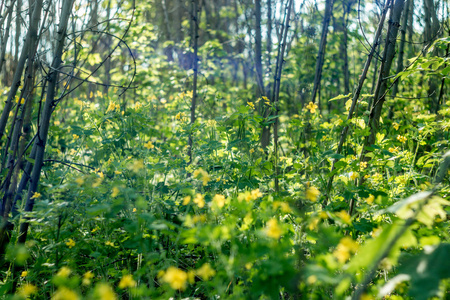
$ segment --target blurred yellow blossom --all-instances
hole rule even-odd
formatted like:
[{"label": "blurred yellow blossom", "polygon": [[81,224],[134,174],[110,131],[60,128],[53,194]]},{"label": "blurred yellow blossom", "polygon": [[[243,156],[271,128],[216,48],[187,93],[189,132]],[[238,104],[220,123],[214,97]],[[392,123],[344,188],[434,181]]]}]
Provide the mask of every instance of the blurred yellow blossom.
[{"label": "blurred yellow blossom", "polygon": [[255,109],[255,105],[251,102],[247,102],[247,104],[251,109]]},{"label": "blurred yellow blossom", "polygon": [[80,139],[79,138],[79,136],[77,134],[73,134],[72,136],[74,140]]},{"label": "blurred yellow blossom", "polygon": [[118,287],[121,289],[133,287],[137,284],[136,283],[131,274],[126,274],[128,275],[124,275],[120,281]]},{"label": "blurred yellow blossom", "polygon": [[205,205],[204,196],[198,193],[197,193],[193,200],[193,202],[197,204],[199,208],[203,208]]},{"label": "blurred yellow blossom", "polygon": [[367,167],[367,162],[363,161],[361,161],[360,164],[360,171],[364,171]]},{"label": "blurred yellow blossom", "polygon": [[290,213],[291,211],[291,209],[288,203],[280,201],[275,201],[273,204],[274,209],[282,208],[281,209],[281,211],[284,213]]},{"label": "blurred yellow blossom", "polygon": [[75,242],[73,239],[69,239],[67,243],[66,241],[66,245],[70,248],[74,247],[76,243]]},{"label": "blurred yellow blossom", "polygon": [[316,202],[319,194],[320,194],[319,190],[316,187],[312,186],[310,187],[308,187],[306,191],[306,199],[307,199],[312,202]]},{"label": "blurred yellow blossom", "polygon": [[36,293],[38,290],[38,289],[35,285],[29,284],[25,284],[21,286],[18,292],[19,295],[25,298],[27,298],[31,295]]},{"label": "blurred yellow blossom", "polygon": [[22,271],[20,277],[26,277],[28,275],[28,271]]},{"label": "blurred yellow blossom", "polygon": [[208,280],[216,274],[215,270],[211,268],[210,264],[208,263],[204,263],[196,272],[196,274],[201,277],[204,281]]},{"label": "blurred yellow blossom", "polygon": [[120,191],[118,187],[113,187],[112,190],[111,197],[115,198],[119,193]]},{"label": "blurred yellow blossom", "polygon": [[115,102],[110,102],[106,111],[106,113],[108,113],[116,110],[120,108],[120,105],[113,103]]},{"label": "blurred yellow blossom", "polygon": [[69,268],[64,266],[64,267],[61,268],[56,275],[57,276],[64,277],[68,277],[70,275],[71,271]]},{"label": "blurred yellow blossom", "polygon": [[191,200],[191,196],[189,194],[187,197],[186,195],[183,199],[183,203],[181,204],[185,205],[189,204]]},{"label": "blurred yellow blossom", "polygon": [[103,300],[116,300],[118,299],[117,296],[112,288],[109,284],[105,283],[100,283],[96,286],[95,291],[96,299]]},{"label": "blurred yellow blossom", "polygon": [[369,203],[367,204],[372,205],[375,199],[374,195],[370,194],[368,198],[365,199],[366,203]]},{"label": "blurred yellow blossom", "polygon": [[144,144],[144,147],[148,149],[150,149],[154,148],[154,146],[152,142],[150,141],[148,141],[148,142]]},{"label": "blurred yellow blossom", "polygon": [[188,274],[184,271],[175,267],[170,267],[163,273],[159,275],[163,275],[161,276],[160,276],[162,281],[169,284],[172,289],[179,290],[184,290],[186,287],[187,282],[188,278]]},{"label": "blurred yellow blossom", "polygon": [[312,102],[309,102],[309,103],[306,107],[312,114],[316,112],[316,110],[318,107],[317,105]]},{"label": "blurred yellow blossom", "polygon": [[392,125],[395,130],[398,130],[399,128],[399,124],[395,122],[393,122]]},{"label": "blurred yellow blossom", "polygon": [[109,241],[107,241],[106,240],[105,245],[113,247],[115,246],[113,242]]},{"label": "blurred yellow blossom", "polygon": [[276,219],[270,219],[267,223],[265,230],[266,235],[269,237],[276,239],[280,238],[281,234],[282,236],[282,231]]},{"label": "blurred yellow blossom", "polygon": [[397,138],[398,141],[402,143],[405,143],[407,140],[407,138],[401,135],[398,135]]},{"label": "blurred yellow blossom", "polygon": [[33,199],[37,199],[41,197],[41,194],[37,192],[33,193],[33,196],[30,198]]},{"label": "blurred yellow blossom", "polygon": [[338,217],[346,223],[350,223],[351,219],[350,215],[344,210],[341,211],[336,213],[337,218]]},{"label": "blurred yellow blossom", "polygon": [[252,200],[256,200],[258,198],[262,197],[263,195],[260,191],[259,189],[254,189],[256,190],[252,190],[251,193]]},{"label": "blurred yellow blossom", "polygon": [[53,295],[51,299],[54,300],[76,300],[80,299],[80,298],[76,292],[69,289],[65,287],[60,287]]},{"label": "blurred yellow blossom", "polygon": [[356,252],[358,250],[359,246],[352,238],[348,237],[343,237],[340,241],[336,249],[333,253],[333,254],[337,259],[340,263],[344,263],[350,258],[351,254]]},{"label": "blurred yellow blossom", "polygon": [[197,179],[201,179],[203,183],[204,186],[208,185],[207,184],[211,179],[208,173],[201,168],[199,168],[193,172],[193,177]]},{"label": "blurred yellow blossom", "polygon": [[91,271],[86,272],[83,276],[82,283],[84,285],[89,285],[91,283],[91,279],[95,276],[94,275]]},{"label": "blurred yellow blossom", "polygon": [[213,204],[219,208],[222,208],[225,204],[225,196],[217,194],[213,197],[212,201],[213,203]]},{"label": "blurred yellow blossom", "polygon": [[357,172],[353,172],[355,171],[351,172],[350,177],[352,180],[357,180],[355,179],[359,178],[359,173]]}]

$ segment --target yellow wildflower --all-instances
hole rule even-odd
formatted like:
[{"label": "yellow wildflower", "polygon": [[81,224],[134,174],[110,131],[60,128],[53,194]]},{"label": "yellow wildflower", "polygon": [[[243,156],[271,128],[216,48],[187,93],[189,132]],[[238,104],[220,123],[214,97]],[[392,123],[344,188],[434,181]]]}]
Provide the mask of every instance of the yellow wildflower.
[{"label": "yellow wildflower", "polygon": [[19,289],[18,294],[23,297],[26,298],[27,298],[31,295],[36,293],[38,289],[37,288],[37,287],[31,284],[25,284]]},{"label": "yellow wildflower", "polygon": [[280,207],[282,212],[285,213],[290,213],[291,211],[291,209],[288,203],[279,201],[275,201],[273,204],[274,209],[276,209]]},{"label": "yellow wildflower", "polygon": [[115,103],[111,102],[110,102],[106,111],[106,113],[108,113],[114,111],[119,108],[120,108],[120,105],[116,105]]},{"label": "yellow wildflower", "polygon": [[256,151],[252,148],[252,149],[249,150],[249,153],[252,154]]},{"label": "yellow wildflower", "polygon": [[148,141],[148,142],[144,144],[144,147],[148,149],[150,149],[154,148],[154,146],[152,142],[150,141]]},{"label": "yellow wildflower", "polygon": [[60,287],[53,295],[51,299],[54,300],[76,300],[80,299],[77,293],[65,287]]},{"label": "yellow wildflower", "polygon": [[113,247],[115,246],[114,243],[115,242],[107,241],[106,240],[105,245]]},{"label": "yellow wildflower", "polygon": [[312,202],[316,202],[319,194],[320,194],[319,190],[316,187],[312,186],[308,188],[307,187],[306,194],[306,199],[307,199]]},{"label": "yellow wildflower", "polygon": [[37,199],[41,197],[41,194],[37,192],[35,192],[31,198],[32,199]]},{"label": "yellow wildflower", "polygon": [[196,274],[206,281],[208,280],[216,274],[215,270],[211,268],[210,264],[208,263],[204,263],[196,272]]},{"label": "yellow wildflower", "polygon": [[197,204],[199,208],[203,208],[205,205],[204,196],[198,193],[197,193],[194,199],[193,198],[193,202]]},{"label": "yellow wildflower", "polygon": [[399,124],[395,122],[393,122],[392,125],[396,131],[397,130],[399,129]]},{"label": "yellow wildflower", "polygon": [[280,238],[281,234],[282,236],[282,231],[276,219],[272,219],[268,221],[267,224],[265,231],[266,235],[269,237],[276,239]]},{"label": "yellow wildflower", "polygon": [[76,243],[75,243],[73,239],[69,239],[67,243],[66,241],[66,245],[70,248],[74,247]]},{"label": "yellow wildflower", "polygon": [[373,205],[371,204],[373,203],[375,199],[374,195],[370,194],[368,198],[365,199],[365,200],[369,205]]},{"label": "yellow wildflower", "polygon": [[181,120],[181,113],[178,113],[175,117],[176,120]]},{"label": "yellow wildflower", "polygon": [[367,168],[367,162],[363,161],[361,162],[360,163],[360,171],[364,171],[365,168]]},{"label": "yellow wildflower", "polygon": [[350,223],[351,219],[350,215],[344,210],[341,211],[336,213],[336,216],[340,218],[340,219],[346,223]]},{"label": "yellow wildflower", "polygon": [[359,178],[359,173],[357,172],[351,172],[350,177],[353,181],[354,180],[358,178]]},{"label": "yellow wildflower", "polygon": [[69,268],[64,266],[64,267],[61,268],[56,275],[56,276],[63,277],[68,277],[70,275],[71,271]]},{"label": "yellow wildflower", "polygon": [[84,179],[81,177],[79,177],[75,179],[75,182],[80,186],[84,183]]},{"label": "yellow wildflower", "polygon": [[135,208],[133,208],[132,212],[136,212],[138,210]]},{"label": "yellow wildflower", "polygon": [[225,196],[217,194],[213,197],[212,201],[213,203],[213,204],[219,208],[222,208],[225,204]]},{"label": "yellow wildflower", "polygon": [[95,299],[104,300],[117,300],[117,296],[114,291],[109,284],[105,283],[100,283],[96,286],[95,291],[95,295],[98,297]]},{"label": "yellow wildflower", "polygon": [[401,143],[405,143],[407,140],[407,138],[401,135],[398,135],[397,138],[397,140],[401,142]]},{"label": "yellow wildflower", "polygon": [[182,204],[185,205],[189,204],[191,199],[191,196],[187,195],[189,196],[184,197],[183,202]]},{"label": "yellow wildflower", "polygon": [[247,102],[247,104],[251,109],[255,109],[255,105],[251,102]]},{"label": "yellow wildflower", "polygon": [[28,271],[22,271],[21,275],[19,276],[22,277],[26,277],[28,275]]},{"label": "yellow wildflower", "polygon": [[318,225],[320,221],[320,218],[312,218],[310,221],[310,222],[308,226],[309,230],[312,230],[310,231],[317,229]]},{"label": "yellow wildflower", "polygon": [[118,187],[113,187],[112,190],[112,194],[110,195],[114,198],[118,195],[120,191]]},{"label": "yellow wildflower", "polygon": [[194,284],[195,282],[195,278],[196,274],[194,270],[189,270],[187,273],[188,278],[188,282],[191,284]]},{"label": "yellow wildflower", "polygon": [[368,294],[362,294],[360,298],[360,300],[373,300],[376,299],[372,296]]},{"label": "yellow wildflower", "polygon": [[137,284],[136,283],[133,278],[131,274],[126,274],[128,275],[124,275],[120,281],[118,287],[121,289],[133,287]]},{"label": "yellow wildflower", "polygon": [[398,152],[398,148],[396,147],[391,147],[387,150],[392,153],[397,153]]},{"label": "yellow wildflower", "polygon": [[95,276],[94,275],[91,271],[86,272],[83,276],[82,283],[84,285],[89,285],[91,283],[91,279]]},{"label": "yellow wildflower", "polygon": [[193,177],[199,179],[201,179],[203,181],[203,185],[206,186],[211,179],[208,173],[201,168],[198,169],[193,172]]},{"label": "yellow wildflower", "polygon": [[80,139],[78,138],[80,137],[76,134],[74,134],[72,135],[74,140]]},{"label": "yellow wildflower", "polygon": [[318,108],[318,106],[312,102],[308,102],[310,103],[305,107],[309,110],[311,111],[309,112],[313,114],[315,113],[317,108]]},{"label": "yellow wildflower", "polygon": [[356,252],[358,250],[359,246],[358,244],[349,237],[345,237],[340,240],[340,241],[336,249],[333,253],[333,257],[334,255],[340,263],[344,263],[350,258],[351,254]]},{"label": "yellow wildflower", "polygon": [[188,274],[184,271],[175,267],[170,267],[162,274],[161,279],[162,281],[169,284],[172,289],[179,290],[184,290],[186,287],[187,282],[188,278]]},{"label": "yellow wildflower", "polygon": [[260,191],[259,189],[254,189],[256,190],[252,190],[251,193],[252,200],[256,200],[258,198],[262,197],[263,195]]},{"label": "yellow wildflower", "polygon": [[319,213],[319,217],[322,219],[328,219],[328,217],[329,217],[327,212],[326,211],[322,211]]},{"label": "yellow wildflower", "polygon": [[142,106],[143,105],[139,102],[137,102],[134,107],[136,109],[140,109]]},{"label": "yellow wildflower", "polygon": [[93,98],[94,95],[92,91],[91,91],[89,95],[89,98]]}]

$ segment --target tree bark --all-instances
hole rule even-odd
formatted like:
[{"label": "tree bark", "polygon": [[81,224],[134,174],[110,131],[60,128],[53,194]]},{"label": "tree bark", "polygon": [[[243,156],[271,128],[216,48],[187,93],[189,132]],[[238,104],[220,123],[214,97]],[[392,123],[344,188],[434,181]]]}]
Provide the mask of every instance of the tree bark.
[{"label": "tree bark", "polygon": [[323,22],[321,39],[316,64],[314,83],[311,100],[314,104],[316,102],[316,98],[320,84],[322,73],[326,48],[328,29],[332,13],[333,7],[333,0],[326,0],[326,2]]}]

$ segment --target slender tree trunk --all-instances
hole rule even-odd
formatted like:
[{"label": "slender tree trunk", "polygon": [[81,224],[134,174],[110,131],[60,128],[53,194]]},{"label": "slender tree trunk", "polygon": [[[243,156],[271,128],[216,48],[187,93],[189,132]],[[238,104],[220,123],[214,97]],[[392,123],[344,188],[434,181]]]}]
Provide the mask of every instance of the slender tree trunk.
[{"label": "slender tree trunk", "polygon": [[[54,101],[57,85],[58,70],[61,64],[61,59],[64,47],[66,36],[68,22],[72,9],[73,0],[64,0],[62,4],[62,10],[59,25],[56,35],[57,42],[51,69],[48,74],[48,88],[46,98],[41,115],[41,119],[38,129],[37,137],[35,141],[36,149],[35,159],[30,179],[30,184],[27,195],[27,200],[25,206],[24,211],[28,212],[32,211],[35,203],[34,195],[37,190],[44,159],[45,149],[49,128],[51,115],[53,110]],[[20,233],[18,239],[18,243],[24,243],[26,240],[29,224],[27,219],[20,225]]]},{"label": "slender tree trunk", "polygon": [[[378,25],[370,52],[364,66],[364,68],[359,80],[359,84],[353,94],[352,103],[347,116],[347,123],[352,119],[357,104],[365,81],[367,77],[367,74],[371,64],[373,57],[378,46],[378,42],[380,38],[384,25],[385,19],[389,8],[393,0],[388,0],[386,3],[381,15],[380,21]],[[329,179],[327,185],[324,202],[322,204],[324,208],[327,205],[334,177],[335,165],[338,159],[334,159],[332,165]],[[341,130],[340,138],[336,152],[338,154],[342,153],[342,149],[348,135],[349,125],[347,125]]]},{"label": "slender tree trunk", "polygon": [[[198,31],[199,27],[198,20],[198,15],[199,11],[198,0],[192,0],[192,23],[191,21],[192,27],[192,35],[194,56],[193,57],[193,72],[194,70],[193,79],[193,94],[191,104],[191,110],[190,121],[191,127],[195,123],[196,117],[197,94],[198,74]],[[193,160],[192,157],[193,139],[193,135],[192,130],[189,134],[188,144],[188,148],[189,164],[191,164]]]},{"label": "slender tree trunk", "polygon": [[255,0],[255,57],[255,71],[257,79],[258,91],[257,96],[258,98],[264,95],[263,69],[262,66],[262,45],[261,22],[261,0]]},{"label": "slender tree trunk", "polygon": [[21,83],[22,75],[26,60],[27,60],[29,51],[30,48],[35,47],[37,40],[37,32],[42,8],[42,4],[43,0],[36,0],[34,3],[34,8],[32,18],[25,42],[16,68],[15,70],[11,88],[4,106],[2,114],[0,118],[0,143],[1,145],[1,140],[4,134],[9,114],[11,110],[14,103],[14,99]]},{"label": "slender tree trunk", "polygon": [[[5,18],[7,14],[7,16],[6,27],[4,36],[2,36],[2,42],[0,45],[1,49],[0,54],[0,75],[2,72],[5,60],[6,50],[9,37],[12,20],[13,9],[14,5],[14,0],[10,2],[10,5],[7,12],[6,13]],[[4,75],[6,78],[7,76],[6,71]]]},{"label": "slender tree trunk", "polygon": [[333,7],[333,0],[326,0],[326,4],[325,9],[323,22],[321,39],[319,48],[319,52],[317,57],[314,83],[311,100],[314,104],[316,102],[316,98],[320,84],[326,49],[328,29],[332,13]]}]

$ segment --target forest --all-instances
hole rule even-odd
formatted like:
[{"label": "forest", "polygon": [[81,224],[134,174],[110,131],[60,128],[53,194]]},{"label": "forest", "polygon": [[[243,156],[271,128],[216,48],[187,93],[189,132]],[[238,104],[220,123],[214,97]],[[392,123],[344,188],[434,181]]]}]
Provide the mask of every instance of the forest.
[{"label": "forest", "polygon": [[444,0],[0,0],[0,299],[104,300],[137,299],[450,299],[450,130],[450,2]]}]

